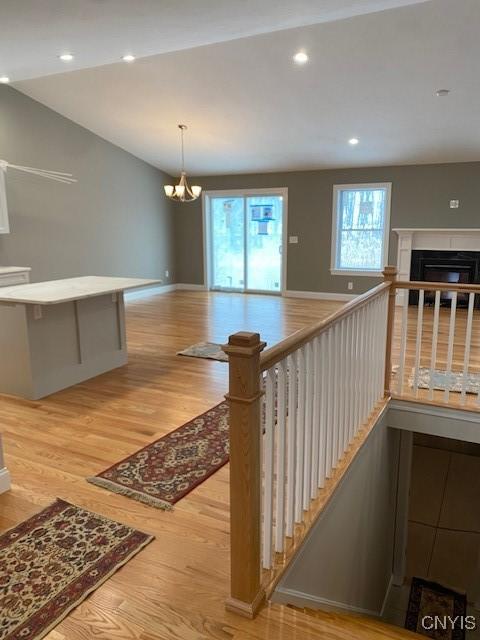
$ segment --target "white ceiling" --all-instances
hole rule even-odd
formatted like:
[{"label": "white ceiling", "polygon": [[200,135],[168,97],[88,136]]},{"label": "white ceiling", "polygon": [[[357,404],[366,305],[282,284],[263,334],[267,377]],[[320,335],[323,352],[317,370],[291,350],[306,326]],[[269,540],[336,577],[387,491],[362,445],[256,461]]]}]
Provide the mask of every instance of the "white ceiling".
[{"label": "white ceiling", "polygon": [[[420,2],[425,0],[200,0],[199,0],[0,0],[0,75],[6,75],[16,81],[58,73],[118,62],[125,53],[133,53],[139,58],[294,27],[333,20]],[[75,54],[75,60],[67,65],[58,59],[58,55],[69,52]]]},{"label": "white ceiling", "polygon": [[[478,61],[480,57],[480,0],[432,0],[420,3],[340,0],[252,1],[197,0],[176,2],[105,0],[74,2],[30,1],[22,4],[88,6],[84,23],[74,21],[77,59],[91,54],[90,68],[17,82],[13,86],[145,160],[174,174],[179,166],[177,122],[187,123],[187,171],[198,174],[268,171],[331,167],[480,160]],[[168,51],[129,63],[103,64],[130,49],[120,37],[128,13],[116,12],[118,30],[91,29],[79,40],[94,12],[111,6],[134,6],[139,18],[128,23],[131,44],[136,38],[135,54]],[[37,53],[25,42],[30,59],[11,58],[31,75]],[[292,64],[291,55],[302,47],[308,51],[311,60],[304,68]],[[57,49],[61,29],[55,28],[56,35],[41,33],[43,59],[48,44]],[[40,61],[34,75],[52,73],[52,61]],[[447,98],[436,98],[435,90],[444,87],[453,89]],[[405,6],[371,14],[365,11],[401,4]],[[323,22],[286,30],[276,29],[319,20]],[[332,20],[333,8],[342,16],[363,13],[346,19]],[[153,25],[154,7],[160,10],[160,27]],[[360,138],[360,144],[352,148],[346,141],[353,136]],[[245,38],[229,39],[266,30],[271,32]],[[15,3],[2,0],[0,14],[2,24],[4,7]],[[182,24],[174,5],[186,13]],[[152,14],[141,12],[150,6]],[[10,59],[3,53],[0,62]]]}]

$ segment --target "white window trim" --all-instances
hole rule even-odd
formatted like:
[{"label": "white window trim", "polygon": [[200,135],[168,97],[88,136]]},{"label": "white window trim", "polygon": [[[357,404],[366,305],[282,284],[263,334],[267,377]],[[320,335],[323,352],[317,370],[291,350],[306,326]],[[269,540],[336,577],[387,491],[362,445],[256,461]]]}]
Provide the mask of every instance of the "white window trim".
[{"label": "white window trim", "polygon": [[390,226],[391,192],[392,182],[385,182],[383,183],[362,183],[333,185],[332,221],[331,265],[330,271],[332,275],[355,276],[365,276],[376,277],[382,275],[382,270],[364,269],[341,269],[336,266],[338,227],[338,196],[340,191],[350,189],[350,190],[361,189],[386,189],[386,199],[383,240],[383,264],[388,265],[388,258]]}]

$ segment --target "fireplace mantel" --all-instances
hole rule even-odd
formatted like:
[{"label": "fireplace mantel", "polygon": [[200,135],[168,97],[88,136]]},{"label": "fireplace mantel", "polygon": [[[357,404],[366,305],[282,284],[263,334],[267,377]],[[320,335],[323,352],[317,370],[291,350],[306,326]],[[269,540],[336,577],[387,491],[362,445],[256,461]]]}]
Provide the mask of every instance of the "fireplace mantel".
[{"label": "fireplace mantel", "polygon": [[396,228],[392,230],[398,235],[397,265],[398,271],[398,279],[403,280],[410,280],[411,256],[411,252],[416,249],[431,250],[456,251],[461,250],[476,251],[480,251],[480,229],[464,228],[460,229],[456,228]]}]

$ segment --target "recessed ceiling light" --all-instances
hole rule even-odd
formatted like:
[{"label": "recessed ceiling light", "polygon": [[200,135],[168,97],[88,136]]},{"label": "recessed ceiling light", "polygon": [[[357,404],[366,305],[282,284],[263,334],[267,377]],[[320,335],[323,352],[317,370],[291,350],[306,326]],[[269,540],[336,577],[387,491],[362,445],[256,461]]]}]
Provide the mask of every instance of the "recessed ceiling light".
[{"label": "recessed ceiling light", "polygon": [[136,59],[134,55],[130,54],[127,54],[123,56],[122,59],[124,62],[132,62]]},{"label": "recessed ceiling light", "polygon": [[294,62],[297,64],[302,65],[308,62],[309,58],[306,52],[302,51],[298,51],[293,57]]},{"label": "recessed ceiling light", "polygon": [[4,84],[8,84],[10,82],[10,78],[7,76],[0,76],[0,83]]},{"label": "recessed ceiling light", "polygon": [[439,97],[444,97],[448,95],[449,95],[450,91],[449,89],[440,89],[436,91],[436,96]]},{"label": "recessed ceiling light", "polygon": [[349,141],[348,141],[350,145],[357,145],[359,143],[359,139],[354,137],[354,138],[349,139]]},{"label": "recessed ceiling light", "polygon": [[60,60],[65,61],[63,62],[68,62],[72,61],[74,57],[73,54],[69,53],[64,53],[66,54],[62,54],[59,56]]}]

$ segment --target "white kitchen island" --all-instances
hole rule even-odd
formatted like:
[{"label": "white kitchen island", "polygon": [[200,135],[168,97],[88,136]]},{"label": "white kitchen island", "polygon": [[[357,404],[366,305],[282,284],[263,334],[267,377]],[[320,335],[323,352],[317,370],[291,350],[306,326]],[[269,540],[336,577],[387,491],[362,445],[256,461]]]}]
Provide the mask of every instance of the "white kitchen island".
[{"label": "white kitchen island", "polygon": [[156,285],[160,281],[132,278],[89,276],[0,288],[0,393],[17,395],[30,399],[38,399],[125,364],[128,360],[125,329],[124,291]]}]

